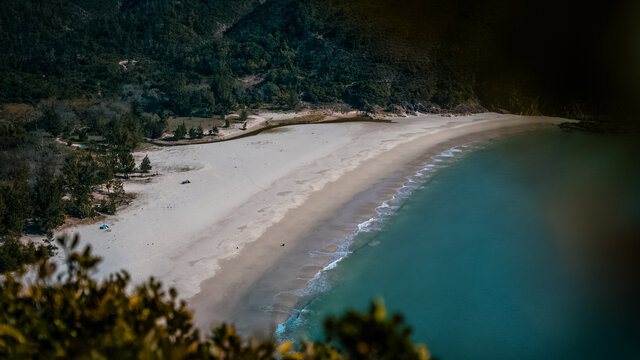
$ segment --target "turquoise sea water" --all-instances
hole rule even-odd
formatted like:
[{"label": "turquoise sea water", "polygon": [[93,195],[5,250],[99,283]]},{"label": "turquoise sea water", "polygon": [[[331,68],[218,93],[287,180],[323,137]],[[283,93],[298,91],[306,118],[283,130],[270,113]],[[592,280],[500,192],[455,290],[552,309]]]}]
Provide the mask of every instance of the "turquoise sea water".
[{"label": "turquoise sea water", "polygon": [[553,359],[640,358],[640,323],[637,310],[640,218],[640,144],[631,136],[593,135],[546,130],[521,134],[493,141],[473,151],[455,151],[445,155],[454,159],[445,166],[438,166],[442,156],[424,165],[427,175],[412,179],[411,195],[391,203],[392,212],[384,217],[381,225],[359,233],[351,243],[351,253],[316,279],[316,288],[297,305],[298,311],[278,329],[280,338],[322,338],[321,319],[330,314],[338,314],[349,308],[366,309],[371,298],[382,297],[390,311],[403,313],[414,331],[414,340],[427,344],[433,354],[443,359]]}]

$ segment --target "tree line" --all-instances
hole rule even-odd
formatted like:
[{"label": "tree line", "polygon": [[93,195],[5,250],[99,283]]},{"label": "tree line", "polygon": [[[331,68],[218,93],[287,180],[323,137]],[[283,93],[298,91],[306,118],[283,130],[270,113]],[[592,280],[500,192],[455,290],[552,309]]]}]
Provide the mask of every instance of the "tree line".
[{"label": "tree line", "polygon": [[[105,116],[104,112],[90,107],[62,110],[47,104],[39,110],[32,109],[19,118],[3,117],[0,121],[0,137],[4,140],[0,146],[0,245],[0,271],[15,269],[19,263],[51,254],[51,247],[43,245],[46,252],[37,247],[35,253],[29,244],[23,244],[16,240],[26,233],[45,234],[50,240],[54,230],[69,217],[81,219],[101,214],[113,214],[126,197],[121,180],[116,175],[126,178],[135,171],[148,172],[153,168],[149,159],[145,157],[137,168],[131,152],[137,147],[145,132],[158,127],[163,131],[167,120],[159,117],[142,117],[127,108],[108,113],[110,117]],[[76,147],[59,140],[65,136],[78,140],[84,138],[85,142]],[[100,140],[87,140],[92,137]]]}]

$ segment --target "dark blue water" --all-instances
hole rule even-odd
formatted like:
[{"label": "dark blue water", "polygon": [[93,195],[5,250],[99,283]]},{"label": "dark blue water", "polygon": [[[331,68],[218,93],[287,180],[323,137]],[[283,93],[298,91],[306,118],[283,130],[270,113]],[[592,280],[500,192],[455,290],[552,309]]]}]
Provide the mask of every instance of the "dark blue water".
[{"label": "dark blue water", "polygon": [[286,323],[282,337],[322,338],[321,319],[330,314],[338,314],[349,308],[366,309],[371,299],[381,296],[391,311],[403,313],[414,330],[414,340],[427,344],[433,354],[443,359],[553,359],[640,358],[640,334],[637,308],[638,226],[640,222],[640,190],[639,143],[631,136],[590,135],[547,130],[517,135],[495,141],[438,170],[421,188],[414,191],[395,213],[387,218],[381,230],[360,234],[352,245],[352,253],[323,275],[324,291],[311,295],[298,305],[305,310]]}]

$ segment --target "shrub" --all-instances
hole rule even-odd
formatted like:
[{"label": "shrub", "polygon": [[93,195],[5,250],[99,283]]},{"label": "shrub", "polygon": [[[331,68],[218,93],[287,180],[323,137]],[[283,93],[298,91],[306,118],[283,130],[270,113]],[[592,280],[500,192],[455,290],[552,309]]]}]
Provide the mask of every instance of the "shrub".
[{"label": "shrub", "polygon": [[184,138],[184,137],[187,133],[187,130],[185,125],[183,121],[183,123],[179,125],[178,126],[174,132],[174,135],[178,140]]},{"label": "shrub", "polygon": [[145,155],[145,156],[141,163],[140,167],[140,171],[143,173],[148,173],[152,168],[151,163],[148,157],[148,155]]},{"label": "shrub", "polygon": [[261,359],[270,360],[315,359],[430,359],[425,346],[416,346],[411,341],[409,328],[404,326],[401,317],[395,316],[388,318],[382,303],[374,303],[368,313],[348,312],[345,317],[327,319],[326,328],[330,339],[345,352],[346,356],[324,342],[302,343],[299,352],[295,352],[291,343],[277,345],[272,339],[256,343],[250,339],[245,341],[235,331],[233,327],[223,324],[213,329],[210,336],[202,338],[192,322],[192,311],[188,310],[184,301],[178,300],[178,293],[173,289],[165,290],[160,282],[152,278],[129,291],[131,276],[123,270],[99,282],[90,276],[101,259],[94,257],[89,246],[82,252],[75,251],[79,241],[77,235],[72,240],[65,238],[56,239],[67,254],[66,271],[53,281],[56,265],[42,258],[30,274],[24,266],[15,274],[6,273],[0,282],[0,357],[12,359],[56,358],[127,359]]}]

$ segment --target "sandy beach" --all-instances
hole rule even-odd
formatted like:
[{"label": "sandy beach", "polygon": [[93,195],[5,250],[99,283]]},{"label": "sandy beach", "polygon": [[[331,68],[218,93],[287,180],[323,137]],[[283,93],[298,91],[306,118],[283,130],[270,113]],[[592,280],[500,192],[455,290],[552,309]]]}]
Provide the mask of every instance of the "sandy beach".
[{"label": "sandy beach", "polygon": [[[476,134],[491,134],[557,124],[568,120],[548,117],[529,117],[483,113],[468,116],[446,117],[431,115],[392,118],[393,123],[340,123],[290,126],[266,131],[254,136],[226,142],[162,148],[147,153],[158,176],[147,183],[126,183],[125,191],[138,194],[133,204],[104,221],[111,227],[107,231],[98,229],[100,224],[86,225],[64,231],[79,234],[83,244],[91,244],[95,253],[104,258],[96,275],[102,277],[122,269],[129,271],[135,284],[151,276],[176,289],[195,311],[196,324],[206,330],[211,322],[234,321],[236,306],[257,280],[285,259],[301,240],[310,235],[310,231],[336,214],[350,199],[402,170],[431,149],[453,142],[473,139]],[[306,269],[309,273],[317,272],[322,264]],[[137,153],[138,162],[145,153]],[[191,184],[180,184],[188,178]],[[285,302],[296,299],[281,299]]]}]

